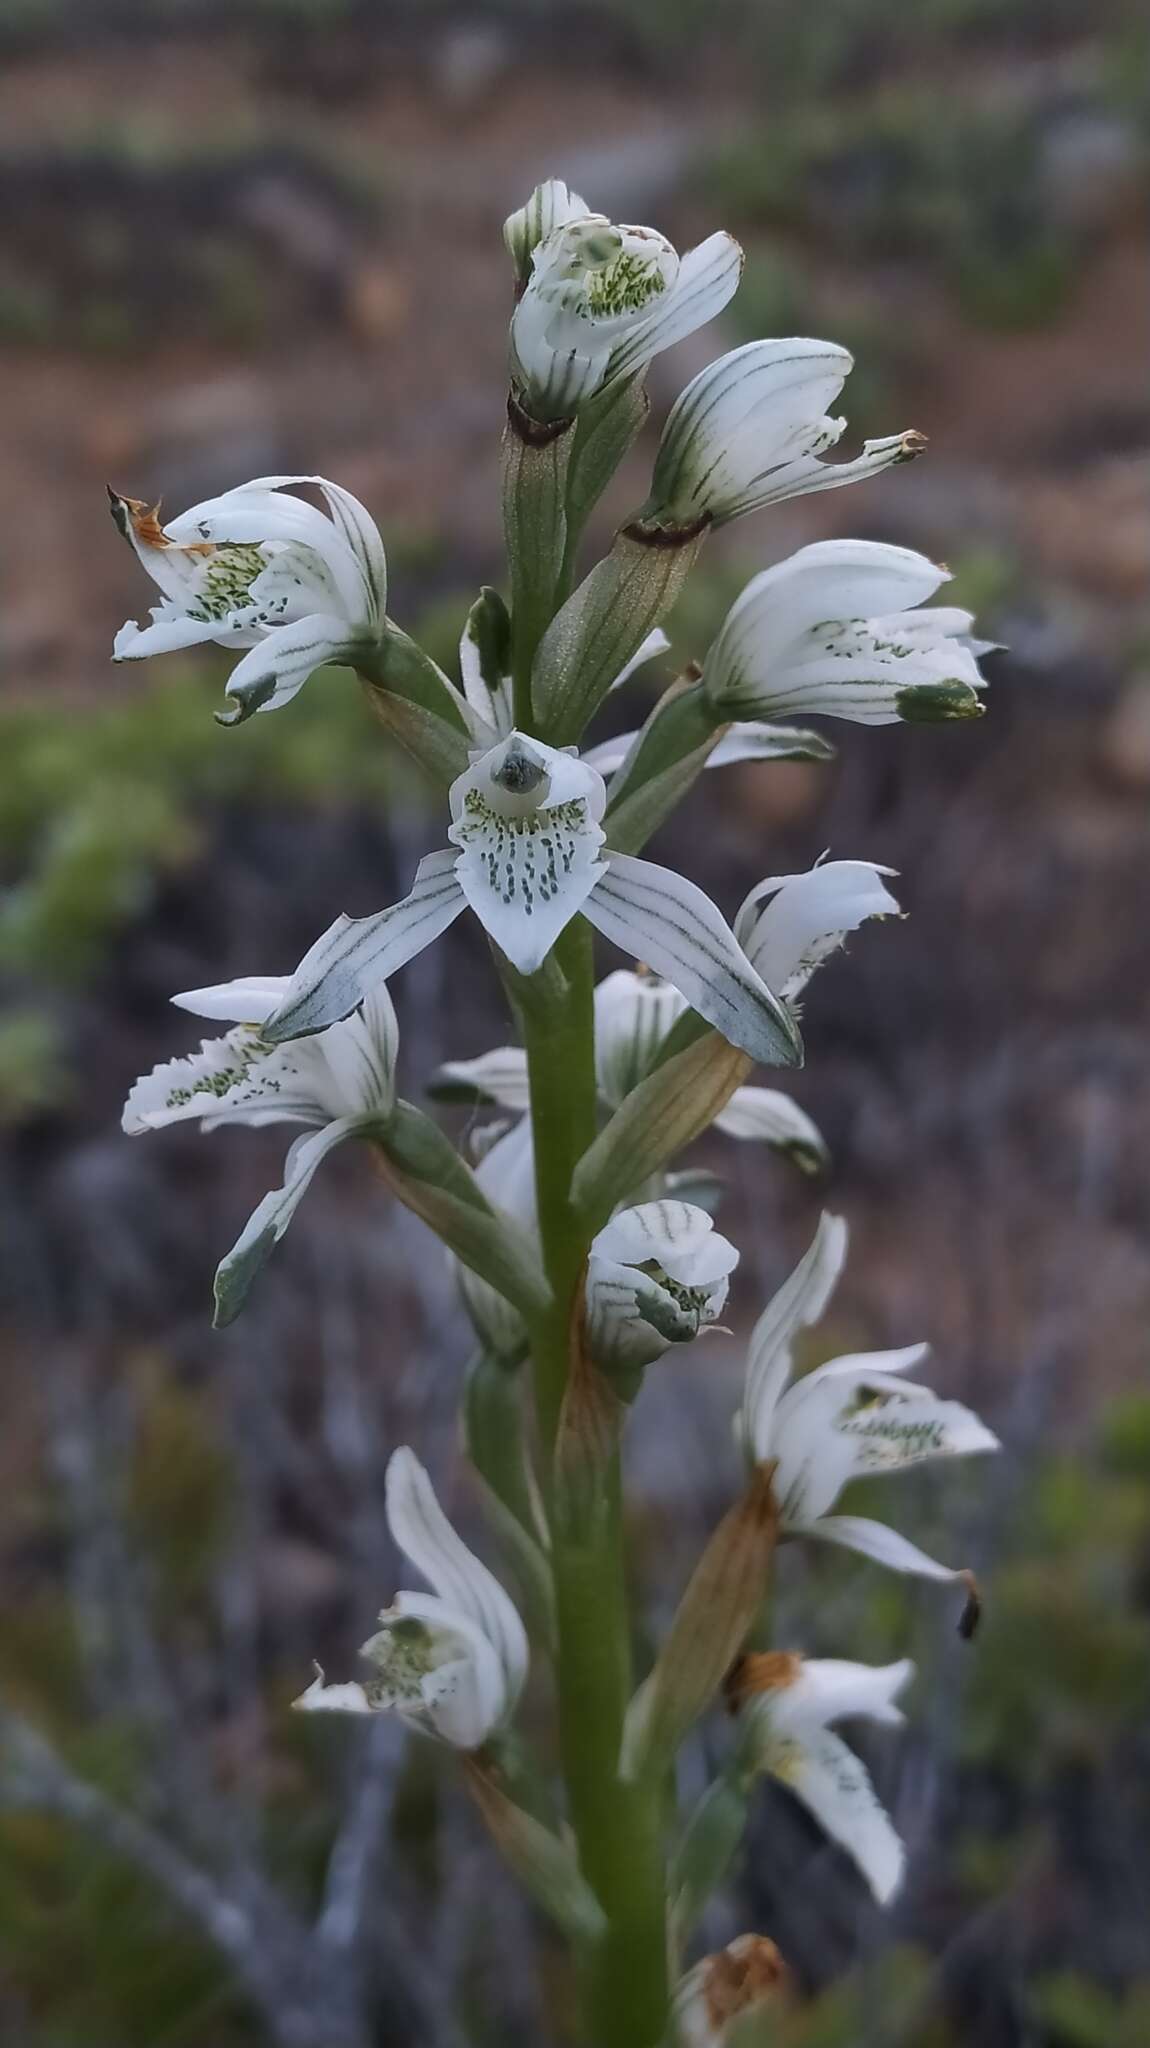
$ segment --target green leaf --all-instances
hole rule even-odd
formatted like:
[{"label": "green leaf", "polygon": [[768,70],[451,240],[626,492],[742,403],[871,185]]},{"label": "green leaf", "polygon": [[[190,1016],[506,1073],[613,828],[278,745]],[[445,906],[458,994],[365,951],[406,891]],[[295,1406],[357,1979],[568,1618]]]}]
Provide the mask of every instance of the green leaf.
[{"label": "green leaf", "polygon": [[685,1941],[718,1886],[723,1882],[739,1849],[747,1823],[749,1800],[745,1775],[736,1768],[727,1768],[708,1786],[691,1815],[671,1865],[668,1890],[675,1942]]},{"label": "green leaf", "polygon": [[753,1060],[712,1029],[698,1042],[661,1065],[633,1089],[580,1160],[572,1180],[572,1195],[590,1231],[598,1230],[616,1206],[708,1128],[752,1069]]},{"label": "green leaf", "polygon": [[480,1755],[465,1758],[466,1781],[495,1841],[514,1873],[538,1905],[561,1927],[571,1940],[580,1945],[601,1937],[607,1925],[597,1898],[580,1872],[573,1848],[510,1798],[501,1783],[495,1764]]},{"label": "green leaf", "polygon": [[614,680],[674,605],[702,543],[703,533],[669,535],[629,529],[619,533],[609,554],[599,562],[554,617],[539,646],[533,673],[533,701],[549,742],[556,745],[575,744]]},{"label": "green leaf", "polygon": [[411,1104],[401,1101],[376,1148],[382,1172],[398,1198],[432,1228],[454,1255],[513,1304],[529,1322],[547,1312],[552,1297],[530,1240],[509,1218],[497,1216],[486,1201],[472,1173],[438,1125]]}]

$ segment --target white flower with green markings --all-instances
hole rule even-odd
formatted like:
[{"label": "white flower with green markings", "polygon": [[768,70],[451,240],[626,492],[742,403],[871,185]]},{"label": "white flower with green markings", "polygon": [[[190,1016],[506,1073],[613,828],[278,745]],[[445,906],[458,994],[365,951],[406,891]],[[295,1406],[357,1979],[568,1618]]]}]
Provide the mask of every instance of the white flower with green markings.
[{"label": "white flower with green markings", "polygon": [[760,1316],[751,1335],[740,1424],[741,1439],[752,1464],[774,1463],[772,1483],[785,1535],[815,1539],[854,1551],[896,1571],[942,1582],[972,1584],[969,1571],[942,1565],[890,1527],[866,1517],[832,1513],[839,1495],[851,1480],[906,1470],[931,1460],[984,1454],[1000,1448],[998,1440],[970,1409],[902,1377],[928,1354],[928,1345],[836,1357],[801,1377],[794,1378],[794,1343],[800,1332],[821,1320],[847,1256],[847,1229],[842,1219],[824,1214],[808,1252]]},{"label": "white flower with green markings", "polygon": [[690,1203],[664,1199],[622,1209],[596,1236],[590,1247],[586,1284],[587,1341],[591,1357],[606,1370],[625,1372],[650,1364],[673,1344],[692,1341],[721,1315],[739,1251],[715,1229],[710,1215]]},{"label": "white flower with green markings", "polygon": [[717,316],[736,291],[742,267],[742,250],[729,234],[717,233],[681,258],[670,241],[655,228],[617,224],[589,210],[578,196],[553,179],[505,224],[505,239],[515,259],[523,287],[510,324],[511,382],[521,405],[532,418],[544,421],[567,418],[606,384],[641,374],[655,356]]},{"label": "white flower with green markings", "polygon": [[362,1646],[361,1655],[372,1671],[365,1681],[326,1685],[322,1671],[295,1704],[301,1711],[364,1714],[394,1712],[416,1729],[462,1751],[475,1751],[509,1724],[528,1674],[529,1652],[525,1629],[516,1607],[496,1578],[462,1541],[441,1509],[428,1475],[412,1450],[401,1446],[391,1457],[386,1476],[386,1512],[391,1533],[400,1551],[434,1589],[429,1593],[401,1591],[379,1617],[379,1630]]},{"label": "white flower with green markings", "polygon": [[850,352],[834,343],[794,336],[787,339],[753,341],[709,364],[692,379],[672,408],[662,434],[645,516],[678,527],[704,522],[717,525],[784,500],[861,481],[922,452],[924,437],[910,431],[867,442],[856,459],[836,464],[822,459],[844,433],[846,420],[826,416],[854,364]]},{"label": "white flower with green markings", "polygon": [[899,1887],[905,1867],[905,1849],[861,1761],[828,1724],[838,1720],[868,1719],[882,1726],[901,1727],[906,1719],[895,1702],[915,1672],[909,1659],[878,1667],[837,1659],[819,1659],[779,1652],[747,1656],[736,1669],[733,1696],[738,1702],[739,1758],[748,1775],[768,1773],[803,1803],[827,1835],[852,1858],[880,1905],[889,1903]]},{"label": "white flower with green markings", "polygon": [[[162,526],[158,507],[110,493],[114,519],[163,595],[148,627],[127,623],[115,637],[114,659],[130,660],[211,642],[244,652],[225,688],[235,707],[222,722],[238,722],[256,711],[276,709],[294,697],[313,672],[329,663],[348,664],[379,644],[385,621],[387,574],[383,544],[369,513],[352,494],[323,478],[308,476],[263,476],[198,505]],[[324,498],[326,513],[293,493],[296,486],[314,487]]]},{"label": "white flower with green markings", "polygon": [[984,683],[976,659],[986,645],[970,642],[972,615],[955,607],[918,610],[948,579],[948,572],[911,550],[872,541],[841,540],[814,543],[753,579],[731,609],[704,662],[703,685],[716,708],[737,720],[826,714],[876,726],[901,720],[933,722],[979,716]]},{"label": "white flower with green markings", "polygon": [[411,892],[402,902],[372,917],[338,920],[304,958],[283,1003],[266,1027],[275,1040],[323,1028],[351,1011],[369,990],[421,951],[469,904],[494,942],[521,974],[535,973],[573,916],[578,912],[614,943],[671,979],[695,1009],[735,1044],[763,1063],[797,1064],[802,1049],[794,1021],[747,962],[726,922],[703,892],[673,871],[606,848],[601,822],[607,793],[601,776],[576,755],[516,732],[473,760],[450,790],[452,847],[422,860]]},{"label": "white flower with green markings", "polygon": [[134,1135],[194,1120],[205,1131],[232,1124],[260,1126],[284,1122],[309,1127],[288,1151],[283,1184],[260,1203],[216,1275],[217,1323],[229,1322],[239,1312],[256,1272],[287,1229],[314,1173],[330,1151],[348,1137],[377,1135],[394,1112],[398,1027],[387,987],[375,987],[356,1013],[314,1037],[270,1045],[260,1030],[289,987],[288,977],[247,977],[175,996],[174,1004],[198,1016],[234,1022],[224,1037],[203,1041],[199,1051],[159,1065],[131,1088],[122,1117],[124,1131]]}]

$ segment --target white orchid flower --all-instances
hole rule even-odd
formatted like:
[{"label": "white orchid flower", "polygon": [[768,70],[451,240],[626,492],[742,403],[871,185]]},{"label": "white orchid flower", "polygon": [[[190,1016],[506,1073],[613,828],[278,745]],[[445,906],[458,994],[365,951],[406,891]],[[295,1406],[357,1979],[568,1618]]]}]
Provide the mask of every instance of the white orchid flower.
[{"label": "white orchid flower", "polygon": [[284,1002],[266,1028],[276,1040],[320,1029],[355,1008],[366,991],[415,956],[470,905],[497,946],[523,975],[536,971],[577,911],[612,941],[672,980],[695,1009],[736,1045],[761,1062],[794,1064],[802,1054],[796,1025],[747,962],[719,911],[696,886],[666,868],[606,849],[601,820],[607,793],[601,776],[575,755],[515,731],[472,761],[450,790],[452,848],[425,857],[408,898],[374,917],[338,920],[303,959]]},{"label": "white orchid flower", "polygon": [[999,1449],[998,1440],[968,1408],[900,1377],[927,1356],[928,1345],[838,1357],[793,1381],[793,1346],[798,1333],[820,1320],[846,1259],[847,1231],[843,1220],[824,1214],[809,1250],[759,1318],[750,1340],[740,1431],[748,1457],[755,1465],[774,1461],[773,1485],[784,1534],[834,1543],[898,1571],[938,1581],[971,1584],[970,1573],[942,1565],[892,1529],[868,1518],[831,1512],[843,1488],[854,1478],[897,1472],[938,1458],[977,1455]]},{"label": "white orchid flower", "polygon": [[[353,664],[362,650],[377,645],[383,629],[387,589],[386,562],[381,537],[365,508],[346,489],[317,476],[263,476],[197,505],[163,527],[156,507],[109,492],[114,519],[163,595],[146,628],[129,621],[115,637],[114,659],[138,659],[211,641],[231,649],[247,649],[225,686],[235,708],[224,722],[236,722],[259,710],[272,710],[291,700],[316,669],[330,662]],[[291,493],[299,485],[314,486],[324,497],[326,513]]]},{"label": "white orchid flower", "polygon": [[393,1539],[408,1560],[434,1588],[431,1593],[401,1592],[379,1617],[380,1627],[360,1651],[373,1672],[365,1682],[325,1685],[322,1671],[295,1704],[299,1710],[368,1714],[393,1711],[416,1729],[461,1750],[474,1751],[510,1722],[522,1691],[529,1665],[528,1640],[519,1613],[502,1586],[455,1532],[440,1506],[428,1475],[410,1447],[393,1452],[386,1476],[386,1512]]},{"label": "white orchid flower", "polygon": [[199,1051],[161,1064],[133,1085],[121,1117],[125,1132],[134,1135],[195,1119],[207,1131],[229,1124],[262,1126],[285,1121],[310,1127],[288,1150],[283,1184],[261,1201],[216,1277],[217,1322],[229,1322],[239,1309],[257,1269],[286,1231],[317,1168],[335,1146],[350,1136],[376,1134],[394,1111],[398,1027],[387,987],[375,987],[355,1014],[313,1037],[269,1045],[260,1030],[289,987],[288,977],[251,977],[174,996],[173,1003],[195,1015],[236,1022],[223,1037],[203,1041]]},{"label": "white orchid flower", "polygon": [[510,326],[512,385],[527,414],[538,420],[566,418],[605,384],[643,372],[654,356],[698,329],[722,310],[738,287],[743,251],[730,235],[717,233],[681,258],[666,237],[650,227],[615,225],[604,215],[573,210],[584,203],[553,180],[508,221],[504,236],[521,267],[536,226],[544,231],[530,249],[530,265]]},{"label": "white orchid flower", "polygon": [[784,1002],[793,1003],[820,964],[868,919],[901,915],[898,903],[882,882],[896,871],[867,861],[822,861],[809,870],[793,876],[765,878],[749,892],[735,920],[736,935],[763,979]]},{"label": "white orchid flower", "polygon": [[865,443],[862,455],[846,463],[826,463],[821,457],[839,441],[847,422],[826,416],[854,363],[848,350],[823,340],[796,338],[753,341],[711,363],[692,379],[672,408],[661,436],[647,513],[664,522],[685,526],[704,522],[716,525],[786,499],[851,484],[922,452],[924,438],[910,431]]},{"label": "white orchid flower", "polygon": [[974,647],[963,643],[972,626],[971,614],[953,607],[917,611],[948,579],[948,572],[912,550],[876,542],[845,540],[814,543],[753,579],[731,609],[704,662],[703,685],[716,707],[740,720],[821,713],[869,724],[961,718],[980,715],[982,681]]},{"label": "white orchid flower", "polygon": [[732,1690],[740,1721],[740,1757],[749,1773],[765,1772],[786,1786],[807,1808],[828,1836],[851,1856],[879,1903],[887,1905],[899,1887],[905,1866],[905,1850],[860,1760],[828,1725],[834,1720],[864,1718],[886,1726],[901,1727],[905,1718],[895,1701],[915,1672],[909,1659],[878,1668],[840,1659],[809,1659],[795,1654],[777,1652],[746,1656],[736,1668]]},{"label": "white orchid flower", "polygon": [[671,2038],[675,2048],[728,2048],[728,2044],[747,2039],[746,2029],[759,2017],[766,2022],[788,2002],[791,1976],[775,1944],[767,1937],[750,1934],[737,1938],[724,1949],[704,1957],[680,1980],[674,1995]]},{"label": "white orchid flower", "polygon": [[624,1372],[650,1364],[674,1343],[690,1341],[718,1318],[726,1302],[730,1275],[738,1261],[738,1250],[714,1228],[710,1215],[694,1205],[676,1200],[659,1200],[621,1210],[597,1235],[590,1246],[586,1285],[587,1333],[591,1356],[604,1368]]}]

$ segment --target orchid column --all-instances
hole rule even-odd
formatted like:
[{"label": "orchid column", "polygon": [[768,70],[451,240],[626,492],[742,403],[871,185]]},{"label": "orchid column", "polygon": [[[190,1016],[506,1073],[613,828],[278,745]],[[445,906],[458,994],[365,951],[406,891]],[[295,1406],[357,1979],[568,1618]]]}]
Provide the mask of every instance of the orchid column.
[{"label": "orchid column", "polygon": [[[217,1322],[236,1316],[328,1152],[347,1138],[367,1144],[390,1191],[422,1217],[450,1252],[478,1344],[461,1397],[467,1445],[519,1590],[519,1604],[453,1530],[414,1451],[397,1448],[385,1482],[392,1535],[432,1591],[398,1594],[364,1647],[368,1677],[313,1681],[296,1703],[307,1712],[399,1713],[418,1734],[462,1754],[467,1780],[504,1855],[572,1944],[587,2048],[718,2047],[783,1981],[771,1943],[756,1935],[685,1969],[695,1922],[735,1853],[758,1778],[787,1782],[884,1901],[901,1877],[902,1850],[859,1762],[828,1724],[853,1713],[896,1724],[906,1661],[880,1671],[749,1643],[782,1539],[834,1542],[894,1569],[965,1587],[964,1631],[977,1610],[970,1574],[939,1564],[884,1524],[829,1512],[851,1475],[994,1448],[994,1437],[966,1410],[901,1377],[925,1347],[838,1359],[791,1385],[794,1337],[821,1314],[845,1256],[845,1226],[825,1217],[804,1260],[755,1324],[738,1438],[745,1466],[648,1671],[634,1671],[619,1450],[648,1373],[668,1347],[700,1338],[723,1312],[739,1257],[674,1162],[707,1128],[774,1147],[810,1175],[828,1166],[820,1133],[784,1092],[751,1081],[752,1068],[801,1062],[796,1001],[816,967],[867,920],[898,913],[889,870],[866,860],[827,860],[803,875],[756,877],[732,925],[691,880],[639,855],[704,768],[831,754],[821,733],[777,719],[828,714],[866,724],[976,716],[982,682],[966,613],[924,606],[946,573],[912,551],[871,542],[820,542],[753,578],[701,660],[687,662],[635,731],[587,746],[587,730],[609,693],[670,647],[663,625],[711,529],[788,497],[857,482],[921,452],[910,432],[868,443],[852,462],[824,461],[845,423],[825,416],[852,364],[842,348],[811,339],[757,342],[722,357],[694,378],[666,421],[648,496],[581,582],[576,570],[587,517],[646,419],[645,372],[654,355],[720,313],[738,284],[742,252],[722,233],[682,256],[654,229],[615,225],[551,180],[505,226],[517,278],[502,489],[509,595],[483,590],[463,626],[458,685],[388,615],[385,549],[365,507],[322,478],[264,477],[160,525],[157,508],[115,496],[114,516],[163,593],[150,625],[117,636],[119,659],[212,641],[244,652],[229,681],[229,725],[281,706],[326,662],[354,668],[383,727],[428,773],[447,803],[443,846],[423,859],[403,900],[363,919],[337,918],[291,975],[263,973],[175,1000],[232,1028],[137,1083],[124,1116],[133,1133],[180,1121],[302,1125],[283,1172],[218,1268]],[[401,1055],[388,981],[466,911],[486,929],[518,1041],[444,1068],[438,1088],[501,1112],[472,1164],[399,1089]],[[681,1742],[722,1697],[728,1706],[729,1757],[692,1816],[677,1816],[673,1777]],[[520,1725],[532,1658],[556,1674],[558,1781],[526,1750]],[[594,983],[595,931],[635,962]]]}]

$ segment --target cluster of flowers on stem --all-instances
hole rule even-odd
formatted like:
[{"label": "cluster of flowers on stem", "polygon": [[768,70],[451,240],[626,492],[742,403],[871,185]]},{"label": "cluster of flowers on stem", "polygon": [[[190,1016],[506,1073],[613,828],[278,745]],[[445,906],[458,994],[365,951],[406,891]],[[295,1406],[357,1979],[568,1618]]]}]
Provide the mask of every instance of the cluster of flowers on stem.
[{"label": "cluster of flowers on stem", "polygon": [[[865,922],[899,914],[891,869],[865,859],[824,859],[804,873],[756,878],[731,922],[695,883],[640,851],[704,768],[830,755],[830,741],[795,719],[951,721],[979,714],[983,684],[970,615],[934,599],[947,572],[919,554],[873,541],[821,540],[759,573],[630,732],[587,737],[600,706],[671,649],[664,624],[709,530],[792,497],[853,484],[920,454],[913,431],[869,441],[852,461],[829,460],[846,422],[828,414],[852,365],[844,348],[813,338],[758,341],[719,356],[690,381],[665,421],[646,498],[581,582],[576,569],[587,516],[645,420],[651,359],[719,314],[738,285],[742,251],[720,232],[683,256],[655,229],[614,223],[551,179],[505,225],[515,278],[503,495],[510,599],[485,588],[464,623],[456,681],[389,616],[385,547],[367,509],[322,477],[260,477],[161,524],[158,507],[113,494],[113,516],[162,593],[150,624],[120,630],[117,660],[213,642],[241,653],[227,681],[226,724],[285,706],[318,668],[357,670],[375,712],[446,796],[445,844],[420,863],[406,897],[366,918],[338,917],[290,974],[260,974],[175,996],[178,1006],[228,1027],[135,1083],[123,1116],[133,1134],[181,1122],[296,1125],[281,1184],[261,1201],[216,1273],[217,1322],[237,1315],[327,1153],[347,1138],[369,1144],[393,1193],[423,1217],[449,1250],[479,1347],[464,1397],[468,1444],[523,1582],[523,1610],[452,1528],[413,1449],[395,1449],[385,1483],[394,1541],[431,1591],[398,1593],[363,1650],[363,1677],[311,1683],[296,1703],[307,1712],[390,1713],[468,1757],[468,1777],[499,1843],[528,1885],[588,1952],[610,1954],[612,1903],[578,1789],[586,1761],[567,1770],[574,1836],[545,1824],[518,1793],[511,1742],[532,1664],[559,1635],[561,1675],[577,1671],[580,1646],[563,1590],[569,1552],[621,1585],[619,1518],[602,1518],[627,1417],[659,1356],[706,1333],[725,1312],[739,1251],[713,1224],[714,1180],[676,1159],[704,1131],[769,1146],[813,1177],[829,1167],[823,1136],[790,1094],[752,1080],[753,1068],[802,1062],[799,1000],[813,972]],[[733,1728],[727,1759],[670,1856],[661,1955],[679,1954],[735,1850],[756,1782],[766,1774],[790,1788],[885,1903],[902,1879],[904,1850],[860,1760],[831,1724],[860,1718],[897,1726],[910,1663],[871,1666],[769,1646],[760,1620],[778,1543],[836,1544],[897,1572],[964,1586],[963,1632],[971,1632],[978,1596],[970,1572],[940,1563],[887,1524],[837,1508],[851,1480],[997,1448],[977,1416],[910,1377],[926,1346],[835,1356],[801,1369],[846,1257],[846,1223],[824,1213],[807,1252],[753,1324],[735,1435],[744,1469],[647,1679],[601,1712],[600,1767],[622,1803],[650,1801],[660,1817],[676,1750],[701,1712],[725,1699]],[[442,1067],[431,1092],[491,1110],[469,1159],[398,1088],[400,1044],[390,980],[466,910],[485,928],[522,1040]],[[638,1964],[616,2036],[639,2048],[667,2039],[717,2048],[744,2017],[784,1995],[786,1970],[766,1937],[752,1936],[643,1992]],[[591,988],[588,926],[628,958]]]}]

